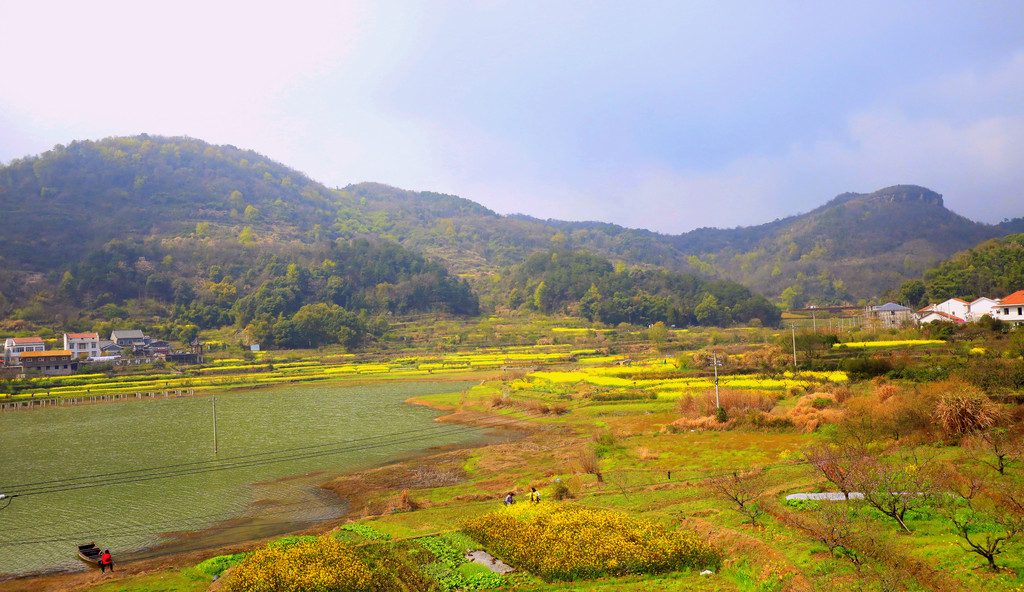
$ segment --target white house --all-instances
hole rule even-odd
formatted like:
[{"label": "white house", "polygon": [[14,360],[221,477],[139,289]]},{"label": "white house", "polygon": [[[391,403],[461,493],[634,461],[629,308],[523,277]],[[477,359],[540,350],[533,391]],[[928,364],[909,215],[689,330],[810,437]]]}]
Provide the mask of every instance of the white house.
[{"label": "white house", "polygon": [[960,324],[967,322],[965,319],[937,310],[930,310],[928,311],[924,311],[923,310],[918,322],[923,325],[934,321],[949,322]]},{"label": "white house", "polygon": [[73,351],[73,358],[92,357],[96,357],[100,356],[100,340],[97,333],[64,333],[64,350]]},{"label": "white house", "polygon": [[1000,300],[992,309],[992,316],[998,319],[1015,325],[1024,324],[1024,290],[1019,290]]},{"label": "white house", "polygon": [[41,337],[25,337],[23,338],[6,338],[4,345],[3,357],[5,365],[20,365],[20,357],[22,353],[32,351],[45,351],[45,345]]},{"label": "white house", "polygon": [[990,315],[992,311],[992,307],[997,305],[999,301],[986,297],[979,297],[969,303],[970,307],[965,320],[976,322],[980,320],[982,316]]},{"label": "white house", "polygon": [[930,312],[938,312],[953,316],[962,319],[966,318],[970,309],[970,304],[962,299],[956,298],[952,298],[937,304],[931,304],[923,308],[918,311],[919,315],[925,315]]}]

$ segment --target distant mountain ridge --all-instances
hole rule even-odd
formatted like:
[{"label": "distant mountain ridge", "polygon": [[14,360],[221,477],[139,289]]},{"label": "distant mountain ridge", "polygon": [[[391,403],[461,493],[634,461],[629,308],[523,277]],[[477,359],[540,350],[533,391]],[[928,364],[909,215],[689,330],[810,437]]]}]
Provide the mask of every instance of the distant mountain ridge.
[{"label": "distant mountain ridge", "polygon": [[27,281],[41,276],[56,284],[63,269],[113,240],[184,240],[202,228],[212,240],[234,240],[244,233],[256,243],[300,245],[342,239],[372,238],[392,241],[440,260],[480,287],[484,279],[542,250],[583,249],[629,266],[699,274],[709,278],[735,281],[790,306],[874,299],[953,254],[987,240],[1024,231],[1024,218],[993,225],[974,222],[945,208],[941,195],[921,186],[897,185],[866,194],[844,192],[811,211],[759,225],[729,229],[702,228],[674,236],[609,223],[544,220],[522,215],[504,216],[465,198],[431,192],[413,192],[371,182],[332,189],[260,154],[230,146],[214,146],[196,139],[141,136],[77,142],[0,167],[0,266],[0,291],[18,293]]}]

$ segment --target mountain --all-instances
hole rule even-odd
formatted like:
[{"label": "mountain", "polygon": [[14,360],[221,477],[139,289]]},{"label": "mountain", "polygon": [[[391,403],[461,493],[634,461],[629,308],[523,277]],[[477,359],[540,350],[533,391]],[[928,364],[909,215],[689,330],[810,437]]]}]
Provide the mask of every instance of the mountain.
[{"label": "mountain", "polygon": [[668,235],[606,223],[542,220],[523,215],[502,216],[458,197],[404,191],[380,185],[366,184],[345,187],[345,192],[364,201],[366,221],[372,212],[388,220],[388,231],[396,241],[450,261],[460,273],[472,275],[487,272],[523,259],[533,252],[551,247],[584,250],[630,265],[699,274],[713,278],[738,282],[760,293],[781,299],[786,306],[797,307],[813,301],[822,304],[877,298],[954,253],[990,238],[1024,231],[1024,218],[993,225],[974,222],[945,208],[941,194],[913,185],[892,186],[869,194],[843,193],[815,210],[757,226],[728,229],[703,228],[678,235]]},{"label": "mountain", "polygon": [[767,294],[781,296],[787,305],[799,306],[809,301],[818,303],[876,297],[954,253],[988,239],[1024,230],[1024,218],[993,225],[974,222],[945,208],[941,195],[923,187],[899,184],[868,194],[845,193],[811,212],[755,227],[730,230],[700,230],[671,238],[673,244],[679,251],[694,253],[709,272],[744,284]]},{"label": "mountain", "polygon": [[[217,256],[259,248],[264,258],[274,256],[307,265],[323,257],[323,245],[355,240],[394,243],[423,254],[480,287],[535,253],[551,250],[586,251],[633,268],[697,274],[707,279],[737,282],[790,306],[876,298],[958,251],[985,240],[1024,231],[1022,218],[994,225],[974,222],[945,209],[941,195],[914,185],[895,186],[867,194],[845,193],[812,211],[756,226],[728,229],[703,228],[675,236],[599,222],[573,222],[500,215],[468,199],[431,192],[416,192],[370,183],[330,188],[255,152],[228,146],[216,146],[190,138],[143,136],[74,142],[34,157],[16,160],[0,169],[0,291],[11,305],[31,299],[45,287],[57,288],[65,271],[90,273],[89,258],[132,245],[152,249],[146,260],[171,248],[174,273],[198,286]],[[264,281],[246,272],[238,255],[229,274],[246,294]],[[482,292],[496,304],[507,298],[486,287]]]}]

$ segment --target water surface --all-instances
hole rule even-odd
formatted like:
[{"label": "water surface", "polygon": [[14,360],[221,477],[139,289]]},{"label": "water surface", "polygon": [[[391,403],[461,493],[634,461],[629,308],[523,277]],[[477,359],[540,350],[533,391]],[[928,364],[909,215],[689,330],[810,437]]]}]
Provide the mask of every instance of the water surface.
[{"label": "water surface", "polygon": [[[23,493],[0,511],[0,574],[84,569],[75,556],[75,544],[93,541],[123,557],[168,540],[168,534],[199,531],[229,520],[256,519],[265,532],[284,532],[343,514],[345,504],[315,486],[342,472],[372,466],[434,446],[467,443],[480,437],[478,430],[434,422],[437,411],[402,402],[409,397],[463,390],[472,383],[385,383],[357,386],[316,384],[218,394],[215,401],[218,452],[214,453],[213,397],[202,396],[19,411],[0,414],[0,494]],[[68,479],[99,475],[104,485],[79,489]],[[230,527],[220,532],[225,543],[232,538]],[[153,468],[160,470],[141,473],[128,472]]]}]

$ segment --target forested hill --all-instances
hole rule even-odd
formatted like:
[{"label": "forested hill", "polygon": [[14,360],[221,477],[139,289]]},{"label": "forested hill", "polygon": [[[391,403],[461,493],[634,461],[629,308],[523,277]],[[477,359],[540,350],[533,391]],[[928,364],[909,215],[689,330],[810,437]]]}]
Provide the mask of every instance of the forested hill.
[{"label": "forested hill", "polygon": [[524,262],[513,267],[493,284],[498,293],[506,294],[510,308],[525,307],[550,313],[561,312],[609,324],[625,323],[650,325],[660,321],[668,325],[685,326],[692,324],[726,326],[735,323],[776,325],[781,317],[779,310],[765,298],[736,283],[702,279],[695,275],[656,270],[616,268],[605,258],[584,252],[561,250],[534,253]]},{"label": "forested hill", "polygon": [[369,182],[333,190],[259,154],[229,146],[213,146],[195,139],[140,136],[74,143],[0,167],[0,206],[6,214],[0,219],[0,290],[18,300],[33,293],[32,281],[60,282],[58,275],[114,240],[190,244],[197,238],[220,245],[261,245],[266,249],[357,239],[395,242],[443,262],[448,269],[477,281],[547,249],[584,250],[630,266],[698,274],[704,278],[735,281],[791,306],[875,298],[958,251],[988,239],[1024,231],[1024,219],[997,225],[979,224],[946,210],[939,195],[917,186],[896,186],[868,194],[843,194],[811,212],[747,228],[698,230],[674,236],[598,222],[570,222],[501,215],[464,198],[428,192],[411,192]]},{"label": "forested hill", "polygon": [[332,240],[331,221],[344,217],[342,209],[359,206],[357,199],[329,189],[256,153],[185,138],[166,139],[142,136],[62,145],[39,157],[15,161],[0,170],[0,318],[13,314],[24,320],[75,330],[109,331],[129,316],[159,325],[145,327],[164,337],[185,338],[199,329],[234,324],[255,341],[270,345],[314,345],[336,342],[356,345],[383,326],[372,319],[383,313],[440,312],[477,315],[479,302],[466,281],[450,274],[445,266],[395,243],[374,237]]},{"label": "forested hill", "polygon": [[938,303],[954,297],[970,301],[979,297],[1002,298],[1017,290],[1024,289],[1024,234],[1016,234],[987,241],[973,248],[959,253],[938,265],[925,271],[921,278],[909,280],[902,285],[899,296],[900,300],[914,306],[923,306],[928,303]]}]

